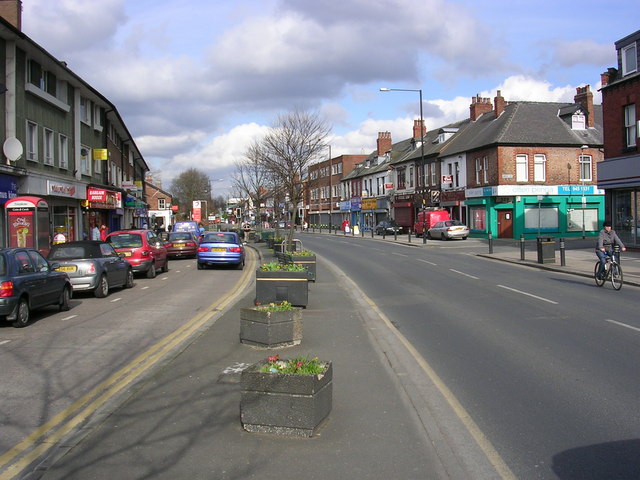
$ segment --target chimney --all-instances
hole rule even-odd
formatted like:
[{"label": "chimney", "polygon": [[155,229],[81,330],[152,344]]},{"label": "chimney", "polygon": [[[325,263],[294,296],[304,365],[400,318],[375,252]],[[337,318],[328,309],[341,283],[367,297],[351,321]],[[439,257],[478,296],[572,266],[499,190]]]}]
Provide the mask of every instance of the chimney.
[{"label": "chimney", "polygon": [[422,139],[426,134],[426,128],[423,123],[423,120],[414,120],[413,133],[413,139],[418,140],[418,139]]},{"label": "chimney", "polygon": [[391,136],[390,132],[379,132],[377,142],[377,152],[378,156],[383,156],[392,149],[392,143]]},{"label": "chimney", "polygon": [[489,98],[481,98],[478,93],[475,97],[472,97],[472,103],[470,106],[470,119],[473,121],[477,120],[482,114],[489,112],[493,109],[491,102]]},{"label": "chimney", "polygon": [[506,104],[504,99],[501,95],[501,92],[502,91],[498,90],[495,99],[494,97],[495,113],[495,118],[497,118],[504,112],[505,106]]},{"label": "chimney", "polygon": [[587,84],[583,87],[576,87],[576,94],[574,97],[574,102],[581,105],[586,114],[587,120],[587,125],[590,129],[595,127],[594,111],[593,100],[593,95],[590,89],[590,85]]},{"label": "chimney", "polygon": [[18,30],[22,31],[22,21],[21,23],[22,15],[22,4],[21,0],[0,0],[0,16],[8,22],[14,27]]}]

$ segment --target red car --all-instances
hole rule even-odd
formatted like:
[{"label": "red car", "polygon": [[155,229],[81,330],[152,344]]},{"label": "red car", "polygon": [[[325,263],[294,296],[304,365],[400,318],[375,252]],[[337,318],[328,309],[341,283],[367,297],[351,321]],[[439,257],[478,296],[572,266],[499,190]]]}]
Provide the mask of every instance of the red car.
[{"label": "red car", "polygon": [[169,233],[166,245],[169,258],[176,258],[185,257],[195,258],[197,253],[198,245],[198,240],[195,234],[192,232],[183,231],[185,232],[175,232]]},{"label": "red car", "polygon": [[126,260],[131,264],[134,273],[145,273],[148,278],[155,278],[157,270],[168,272],[168,260],[167,249],[163,241],[151,230],[125,230],[110,233],[106,239],[118,253],[123,255]]}]

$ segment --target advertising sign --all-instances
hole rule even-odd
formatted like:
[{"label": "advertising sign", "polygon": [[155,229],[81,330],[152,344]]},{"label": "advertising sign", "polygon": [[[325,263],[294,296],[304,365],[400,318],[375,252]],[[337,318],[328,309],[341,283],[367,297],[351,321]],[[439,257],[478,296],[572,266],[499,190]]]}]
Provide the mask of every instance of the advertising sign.
[{"label": "advertising sign", "polygon": [[13,211],[8,213],[8,222],[9,244],[10,247],[23,247],[34,248],[34,242],[35,227],[34,222],[34,210],[21,212]]}]

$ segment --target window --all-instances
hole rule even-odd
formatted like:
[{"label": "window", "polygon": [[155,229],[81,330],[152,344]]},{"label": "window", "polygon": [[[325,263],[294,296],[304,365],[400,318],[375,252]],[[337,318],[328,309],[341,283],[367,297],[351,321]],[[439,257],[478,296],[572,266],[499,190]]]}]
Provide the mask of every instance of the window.
[{"label": "window", "polygon": [[436,165],[437,164],[433,163],[431,165],[431,185],[437,185],[437,174]]},{"label": "window", "polygon": [[586,128],[586,122],[585,115],[582,113],[577,113],[573,115],[572,116],[572,129],[577,130],[585,130]]},{"label": "window", "polygon": [[27,160],[38,161],[38,151],[37,147],[38,141],[38,136],[37,134],[38,128],[36,123],[29,121],[27,122],[26,141],[26,156]]},{"label": "window", "polygon": [[636,139],[637,135],[636,128],[636,121],[635,104],[624,106],[625,135],[626,134],[626,147],[632,147],[636,146]]},{"label": "window", "polygon": [[636,46],[637,45],[633,44],[622,49],[622,72],[624,76],[637,71],[637,59]]},{"label": "window", "polygon": [[157,206],[159,210],[166,209],[166,199],[162,198],[158,198],[158,202]]},{"label": "window", "polygon": [[475,167],[476,179],[475,177],[476,184],[480,184],[481,182],[481,178],[482,168],[481,159],[476,157],[475,162]]},{"label": "window", "polygon": [[97,159],[96,159],[94,160],[93,161],[93,168],[94,173],[102,173],[102,164],[107,162],[109,160],[105,161]]},{"label": "window", "polygon": [[80,119],[83,123],[90,124],[91,119],[90,115],[91,113],[90,102],[87,98],[81,97],[80,102]]},{"label": "window", "polygon": [[541,182],[546,180],[546,159],[545,155],[540,154],[536,154],[534,157],[534,181],[538,181]]},{"label": "window", "polygon": [[412,165],[409,169],[409,188],[413,188],[414,186],[414,168]]},{"label": "window", "polygon": [[102,130],[102,110],[98,105],[94,105],[94,109],[93,122],[95,128],[98,129]]},{"label": "window", "polygon": [[407,188],[406,187],[406,169],[404,168],[400,168],[398,169],[397,170],[397,182],[398,188],[399,190]]},{"label": "window", "polygon": [[68,169],[68,138],[60,133],[59,138],[59,167],[63,169]]},{"label": "window", "polygon": [[589,155],[580,155],[579,159],[580,177],[580,181],[592,181],[592,157]]},{"label": "window", "polygon": [[90,159],[91,149],[83,145],[80,150],[80,170],[82,174],[89,175],[91,174],[90,167]]},{"label": "window", "polygon": [[489,183],[488,176],[488,157],[484,156],[486,157],[483,157],[483,180],[485,184],[488,184]]},{"label": "window", "polygon": [[557,207],[537,207],[533,208],[525,208],[524,212],[525,220],[525,232],[531,233],[540,231],[541,232],[557,232],[559,223],[559,211]]},{"label": "window", "polygon": [[43,162],[47,165],[54,165],[54,133],[52,130],[45,128],[44,131],[44,158]]},{"label": "window", "polygon": [[524,182],[528,181],[528,159],[527,155],[516,155],[516,182]]}]

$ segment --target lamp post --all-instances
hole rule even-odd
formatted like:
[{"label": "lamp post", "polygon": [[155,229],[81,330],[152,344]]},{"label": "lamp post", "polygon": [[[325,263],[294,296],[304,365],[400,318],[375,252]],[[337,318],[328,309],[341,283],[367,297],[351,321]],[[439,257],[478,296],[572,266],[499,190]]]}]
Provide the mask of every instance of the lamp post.
[{"label": "lamp post", "polygon": [[[424,180],[424,131],[423,110],[422,89],[406,89],[386,88],[384,87],[379,89],[382,92],[394,91],[411,92],[419,92],[420,122],[420,132],[421,159],[420,166],[422,170],[423,183],[422,188],[425,189]],[[425,219],[423,214],[423,230],[422,234],[423,240],[423,244],[426,243]],[[424,196],[423,198],[423,203],[422,207],[424,213],[425,207]]]},{"label": "lamp post", "polygon": [[584,186],[585,178],[585,173],[583,170],[586,163],[583,159],[585,150],[589,148],[588,145],[581,145],[581,153],[579,161],[580,167],[579,165],[580,174],[582,202],[582,239],[586,239],[585,215],[586,203],[586,199]]}]

